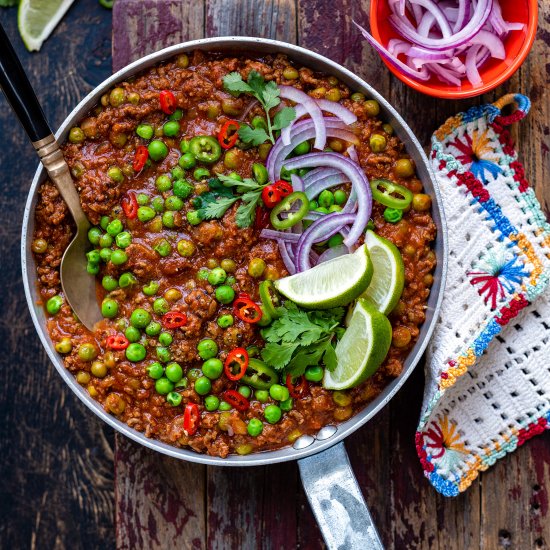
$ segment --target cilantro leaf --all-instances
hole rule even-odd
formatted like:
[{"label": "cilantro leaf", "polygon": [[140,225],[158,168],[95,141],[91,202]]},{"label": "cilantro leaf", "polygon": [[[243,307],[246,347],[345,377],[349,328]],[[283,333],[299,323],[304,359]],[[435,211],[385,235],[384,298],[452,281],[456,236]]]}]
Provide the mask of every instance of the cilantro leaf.
[{"label": "cilantro leaf", "polygon": [[274,81],[269,81],[265,86],[262,95],[263,100],[262,102],[266,111],[267,112],[280,104],[280,91],[277,85]]},{"label": "cilantro leaf", "polygon": [[216,199],[203,202],[203,206],[199,210],[200,214],[203,219],[217,219],[222,217],[225,213],[238,199],[238,197],[217,197]]},{"label": "cilantro leaf", "polygon": [[261,194],[261,189],[256,191],[250,191],[242,195],[242,203],[237,210],[236,217],[236,223],[239,228],[246,228],[251,226],[255,217],[256,207],[259,201]]},{"label": "cilantro leaf", "polygon": [[296,117],[296,110],[292,107],[285,107],[275,114],[272,127],[274,130],[279,130],[288,126]]},{"label": "cilantro leaf", "polygon": [[271,138],[269,136],[264,129],[260,128],[253,128],[247,125],[242,125],[238,131],[239,138],[245,143],[249,143],[255,146],[260,145]]},{"label": "cilantro leaf", "polygon": [[219,178],[213,178],[209,180],[209,189],[210,191],[199,196],[202,198],[208,195],[213,194],[218,196],[229,197],[233,197],[233,191],[222,183]]},{"label": "cilantro leaf", "polygon": [[337,357],[333,346],[329,341],[326,347],[325,352],[323,356],[323,361],[327,369],[331,372],[336,368],[337,364]]},{"label": "cilantro leaf", "polygon": [[245,82],[242,80],[242,76],[237,72],[233,72],[224,76],[223,79],[224,89],[229,92],[237,96],[241,93],[252,93],[253,89]]},{"label": "cilantro leaf", "polygon": [[246,178],[242,180],[237,179],[230,176],[219,174],[218,179],[222,182],[225,187],[237,187],[237,190],[242,189],[249,189],[256,190],[264,186],[254,180],[250,178]]},{"label": "cilantro leaf", "polygon": [[261,352],[263,360],[272,365],[278,370],[283,369],[290,361],[294,352],[298,348],[299,344],[295,343],[285,343],[281,344],[273,343],[268,343]]},{"label": "cilantro leaf", "polygon": [[247,82],[253,93],[261,102],[260,96],[261,98],[263,90],[264,89],[265,81],[264,77],[258,72],[253,70],[248,74]]}]

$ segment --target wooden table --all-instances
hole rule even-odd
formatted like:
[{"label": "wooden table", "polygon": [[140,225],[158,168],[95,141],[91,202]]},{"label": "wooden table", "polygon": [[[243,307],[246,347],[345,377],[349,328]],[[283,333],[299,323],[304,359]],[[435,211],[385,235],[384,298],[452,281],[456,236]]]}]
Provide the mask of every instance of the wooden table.
[{"label": "wooden table", "polygon": [[[1,320],[0,389],[2,414],[0,466],[0,548],[112,548],[116,543],[120,549],[201,548],[276,549],[321,548],[322,541],[300,485],[295,463],[245,469],[213,468],[179,462],[151,452],[117,436],[88,413],[62,383],[41,348],[25,306],[19,267],[19,233],[24,201],[36,163],[31,146],[0,97],[0,170],[2,182],[0,241],[2,264]],[[550,2],[540,0],[540,27],[533,50],[519,72],[500,89],[481,98],[459,102],[440,101],[419,95],[398,82],[352,28],[350,19],[366,22],[369,0],[193,0],[168,0],[159,11],[153,0],[119,0],[117,21],[126,21],[115,29],[115,48],[125,41],[132,57],[187,39],[230,34],[269,37],[300,44],[340,62],[370,82],[395,105],[425,145],[433,129],[448,116],[475,103],[491,101],[508,91],[521,91],[533,99],[532,113],[514,131],[526,170],[547,213],[550,208]],[[365,427],[348,439],[346,445],[357,476],[387,548],[404,549],[549,548],[550,436],[539,436],[481,476],[466,493],[452,500],[439,496],[422,476],[413,441],[423,388],[423,371],[419,367],[391,404]],[[80,98],[110,73],[111,15],[93,0],[78,0],[39,54],[27,54],[17,36],[14,10],[2,10],[0,16],[38,92],[52,125],[56,127]],[[159,24],[164,39],[150,40]],[[127,62],[114,49],[114,64]]]}]

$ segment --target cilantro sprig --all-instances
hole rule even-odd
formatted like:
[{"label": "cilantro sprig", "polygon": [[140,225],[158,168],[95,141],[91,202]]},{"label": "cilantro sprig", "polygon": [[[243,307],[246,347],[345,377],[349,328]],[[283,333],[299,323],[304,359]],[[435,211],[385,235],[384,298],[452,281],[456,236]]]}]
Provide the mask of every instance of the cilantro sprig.
[{"label": "cilantro sprig", "polygon": [[216,178],[209,179],[209,191],[199,196],[199,206],[198,210],[202,219],[220,219],[232,205],[240,199],[241,201],[236,214],[236,223],[239,228],[246,228],[251,226],[254,220],[257,206],[263,189],[265,185],[260,184],[253,179],[247,178],[242,181],[231,177],[219,174]]},{"label": "cilantro sprig", "polygon": [[269,365],[278,370],[284,370],[288,373],[297,376],[303,374],[308,366],[323,364],[330,372],[336,368],[337,362],[334,346],[337,339],[341,337],[344,330],[340,325],[345,313],[343,307],[320,311],[299,309],[297,305],[287,300],[279,310],[281,316],[268,327],[262,330],[262,336],[267,343],[261,352],[262,359]]},{"label": "cilantro sprig", "polygon": [[225,90],[237,97],[242,93],[246,93],[250,94],[258,100],[263,107],[266,113],[267,129],[259,127],[253,128],[247,125],[242,125],[238,132],[239,138],[244,142],[252,145],[257,146],[269,140],[274,144],[275,142],[274,132],[282,129],[289,125],[296,117],[296,110],[292,107],[285,107],[277,112],[273,118],[270,117],[270,110],[276,107],[280,104],[280,91],[277,85],[274,81],[270,81],[266,82],[263,76],[256,71],[250,71],[246,83],[238,72],[233,72],[226,75],[223,79]]}]

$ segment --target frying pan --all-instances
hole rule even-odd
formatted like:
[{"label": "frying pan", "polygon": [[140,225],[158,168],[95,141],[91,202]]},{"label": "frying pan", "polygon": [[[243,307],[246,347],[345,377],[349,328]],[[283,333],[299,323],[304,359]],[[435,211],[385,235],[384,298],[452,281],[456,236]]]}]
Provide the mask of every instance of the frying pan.
[{"label": "frying pan", "polygon": [[246,37],[222,37],[191,41],[170,47],[144,57],[111,76],[89,93],[69,115],[56,133],[56,138],[62,142],[66,140],[70,128],[79,122],[111,86],[177,54],[196,50],[251,54],[283,53],[296,63],[336,77],[351,88],[377,100],[380,105],[382,119],[391,124],[414,161],[427,193],[433,197],[433,218],[437,228],[435,247],[437,262],[432,289],[428,301],[425,321],[421,328],[419,337],[405,362],[401,375],[386,386],[382,392],[358,414],[343,423],[323,427],[315,436],[305,435],[297,439],[292,446],[277,450],[224,458],[207,456],[187,449],[177,448],[149,438],[108,414],[74,378],[64,366],[62,358],[56,353],[47,331],[45,313],[39,302],[36,272],[30,246],[33,239],[35,206],[37,201],[37,190],[47,176],[41,164],[35,174],[26,203],[22,229],[21,254],[24,288],[32,319],[41,341],[50,359],[65,382],[83,403],[96,415],[119,432],[144,446],[178,459],[215,466],[259,466],[297,459],[304,488],[325,540],[329,548],[378,549],[383,547],[352,470],[342,440],[366,423],[388,403],[407,379],[423,354],[437,319],[443,293],[447,264],[447,236],[439,191],[425,155],[420,144],[406,123],[390,104],[370,85],[340,65],[320,55],[290,44],[267,39]]}]

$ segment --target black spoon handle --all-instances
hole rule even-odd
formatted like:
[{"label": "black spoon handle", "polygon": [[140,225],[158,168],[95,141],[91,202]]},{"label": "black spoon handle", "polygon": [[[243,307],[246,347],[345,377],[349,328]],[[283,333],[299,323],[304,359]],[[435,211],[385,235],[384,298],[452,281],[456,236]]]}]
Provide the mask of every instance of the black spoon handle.
[{"label": "black spoon handle", "polygon": [[0,85],[11,106],[32,142],[36,142],[45,138],[52,133],[35,93],[7,36],[2,26],[0,24]]}]

